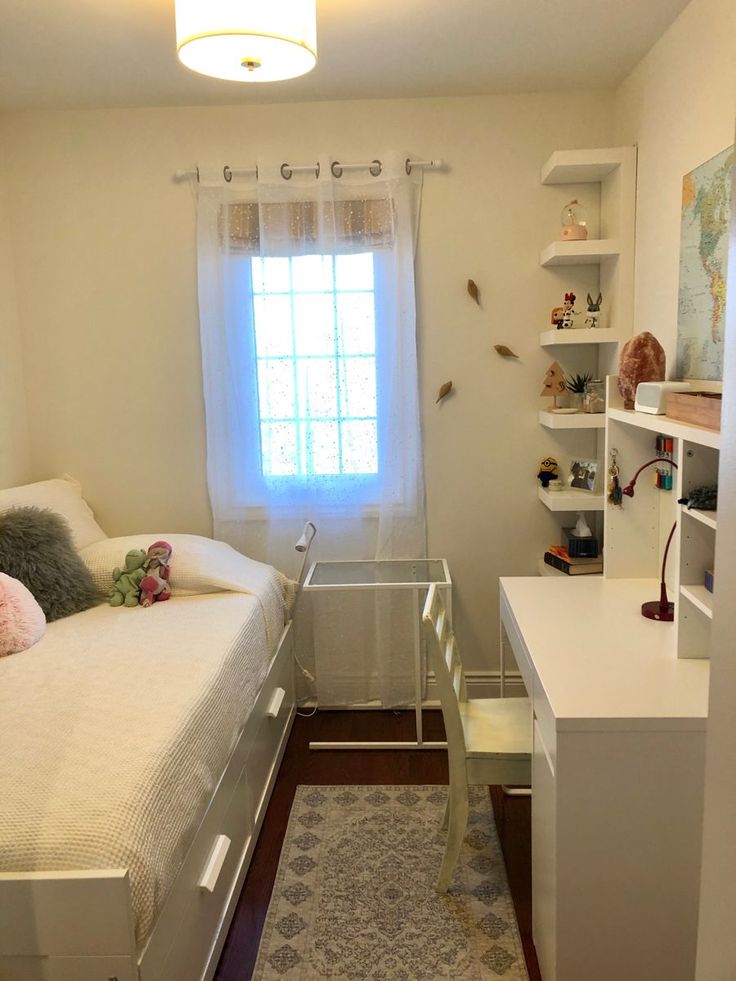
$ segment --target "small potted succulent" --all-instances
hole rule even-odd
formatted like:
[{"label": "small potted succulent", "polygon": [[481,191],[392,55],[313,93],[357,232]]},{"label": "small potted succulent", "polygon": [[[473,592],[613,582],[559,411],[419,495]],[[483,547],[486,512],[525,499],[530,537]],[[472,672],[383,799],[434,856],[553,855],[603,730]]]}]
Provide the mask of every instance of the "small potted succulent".
[{"label": "small potted succulent", "polygon": [[570,392],[573,398],[573,402],[578,411],[582,411],[583,401],[583,397],[585,394],[587,386],[592,379],[592,375],[587,372],[582,374],[576,374],[565,377],[565,385],[568,392]]}]

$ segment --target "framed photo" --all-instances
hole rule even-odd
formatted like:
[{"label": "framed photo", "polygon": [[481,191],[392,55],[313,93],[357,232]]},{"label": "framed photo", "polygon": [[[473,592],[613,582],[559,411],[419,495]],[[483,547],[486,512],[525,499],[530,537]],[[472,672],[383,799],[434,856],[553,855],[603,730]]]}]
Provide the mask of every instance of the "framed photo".
[{"label": "framed photo", "polygon": [[570,470],[568,478],[568,485],[572,488],[593,492],[595,489],[598,473],[598,462],[587,460],[572,460],[570,466]]}]

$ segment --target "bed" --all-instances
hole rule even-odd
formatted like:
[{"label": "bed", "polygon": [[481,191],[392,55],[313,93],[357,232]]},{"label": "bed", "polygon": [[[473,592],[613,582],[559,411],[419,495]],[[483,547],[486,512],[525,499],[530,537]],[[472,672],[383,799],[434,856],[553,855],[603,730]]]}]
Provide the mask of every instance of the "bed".
[{"label": "bed", "polygon": [[[251,561],[223,544],[176,535],[189,577],[180,576],[172,601],[130,610],[101,605],[48,625],[46,636],[27,652],[0,660],[0,976],[3,981],[199,981],[213,974],[270,795],[295,710],[290,610],[294,595],[290,583],[271,568]],[[90,568],[104,576],[109,540],[91,546]]]}]

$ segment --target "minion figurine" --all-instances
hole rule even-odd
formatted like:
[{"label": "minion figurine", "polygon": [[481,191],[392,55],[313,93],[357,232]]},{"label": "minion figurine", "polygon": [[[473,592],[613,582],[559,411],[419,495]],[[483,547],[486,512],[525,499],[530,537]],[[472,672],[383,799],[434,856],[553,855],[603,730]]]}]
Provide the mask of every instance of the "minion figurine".
[{"label": "minion figurine", "polygon": [[543,488],[547,489],[552,480],[558,479],[559,475],[558,470],[558,463],[554,457],[548,457],[541,461],[539,472],[537,476]]}]

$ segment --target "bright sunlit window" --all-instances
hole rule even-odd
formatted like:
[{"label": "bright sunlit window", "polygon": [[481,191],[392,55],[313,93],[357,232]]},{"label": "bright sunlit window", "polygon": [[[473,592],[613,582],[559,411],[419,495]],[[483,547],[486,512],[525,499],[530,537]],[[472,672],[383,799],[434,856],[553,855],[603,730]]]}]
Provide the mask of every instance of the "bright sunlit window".
[{"label": "bright sunlit window", "polygon": [[267,478],[298,478],[373,475],[378,473],[375,288],[373,253],[341,255],[313,255],[251,259],[252,295],[260,427],[260,450],[262,473]]}]

